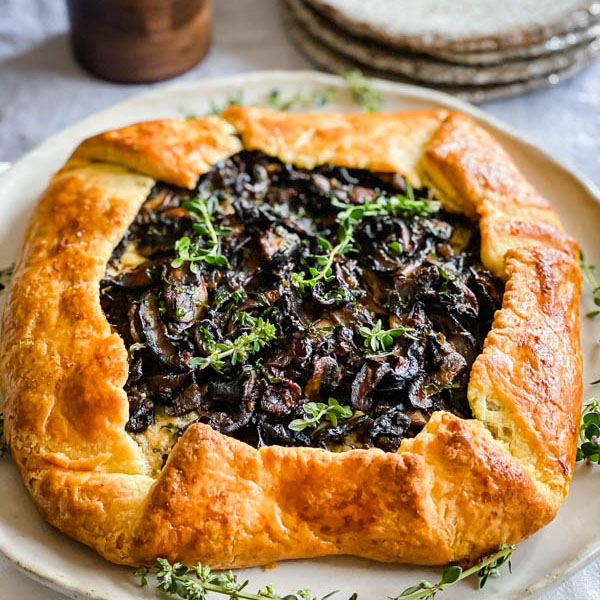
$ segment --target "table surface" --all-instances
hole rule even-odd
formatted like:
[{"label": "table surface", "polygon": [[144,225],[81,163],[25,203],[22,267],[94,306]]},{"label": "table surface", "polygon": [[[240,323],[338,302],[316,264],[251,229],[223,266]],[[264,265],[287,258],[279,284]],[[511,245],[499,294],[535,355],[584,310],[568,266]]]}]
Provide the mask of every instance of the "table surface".
[{"label": "table surface", "polygon": [[[159,85],[117,85],[94,79],[75,63],[70,53],[65,9],[61,0],[0,0],[0,161],[13,161],[50,135],[91,114],[116,102]],[[519,97],[484,104],[481,108],[516,128],[566,163],[577,168],[600,186],[600,63],[596,63],[572,80],[558,86]],[[214,41],[211,51],[203,63],[175,81],[183,81],[263,69],[302,69],[313,67],[286,37],[278,0],[217,0],[215,6]],[[49,591],[18,572],[0,557],[1,598],[7,600],[64,600],[63,596]],[[600,561],[590,566],[545,596],[543,600],[595,600],[600,597]]]}]

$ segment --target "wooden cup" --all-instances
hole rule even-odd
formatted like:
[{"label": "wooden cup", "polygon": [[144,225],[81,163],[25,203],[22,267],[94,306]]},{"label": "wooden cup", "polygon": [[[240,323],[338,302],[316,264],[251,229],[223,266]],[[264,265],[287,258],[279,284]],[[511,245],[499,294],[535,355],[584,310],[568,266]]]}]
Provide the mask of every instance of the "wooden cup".
[{"label": "wooden cup", "polygon": [[211,0],[66,0],[71,24],[71,38],[74,55],[83,67],[101,78],[117,82],[130,83],[152,82],[171,78],[190,69],[204,58],[210,46],[212,11]]}]

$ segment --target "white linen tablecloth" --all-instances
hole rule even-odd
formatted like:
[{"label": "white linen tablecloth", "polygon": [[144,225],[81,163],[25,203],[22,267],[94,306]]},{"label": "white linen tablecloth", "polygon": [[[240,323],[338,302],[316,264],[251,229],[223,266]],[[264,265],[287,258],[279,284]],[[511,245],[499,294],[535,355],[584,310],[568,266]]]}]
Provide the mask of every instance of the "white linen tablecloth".
[{"label": "white linen tablecloth", "polygon": [[[48,136],[102,108],[152,87],[148,85],[117,85],[94,79],[77,65],[70,54],[64,3],[60,0],[0,0],[0,161],[13,161]],[[482,108],[525,133],[566,163],[578,168],[600,186],[600,63],[596,63],[573,80],[559,86],[519,97],[486,104]],[[178,79],[180,81],[261,69],[300,69],[312,66],[287,39],[281,20],[281,11],[278,0],[216,0],[215,5],[214,41],[210,53],[202,64]],[[63,595],[50,591],[21,574],[4,559],[0,558],[0,600],[65,600]],[[544,596],[544,600],[598,600],[600,596],[600,562],[596,562]]]}]

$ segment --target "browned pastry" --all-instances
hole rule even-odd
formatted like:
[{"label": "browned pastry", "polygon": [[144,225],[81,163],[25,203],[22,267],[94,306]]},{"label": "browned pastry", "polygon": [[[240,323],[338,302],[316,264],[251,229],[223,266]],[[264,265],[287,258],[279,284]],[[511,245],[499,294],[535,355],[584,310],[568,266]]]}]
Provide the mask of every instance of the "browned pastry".
[{"label": "browned pastry", "polygon": [[[1,383],[5,398],[6,434],[20,473],[42,516],[65,533],[93,548],[109,560],[129,565],[150,564],[159,556],[188,563],[200,560],[214,567],[244,567],[284,559],[335,554],[353,554],[378,560],[433,564],[472,559],[530,535],[552,519],[566,495],[573,470],[582,388],[578,305],[580,285],[577,244],[565,234],[551,206],[533,189],[494,139],[465,115],[438,111],[391,114],[289,114],[236,105],[219,117],[184,121],[168,120],[137,124],[87,139],[52,179],[29,222],[25,241],[7,296],[1,344]],[[482,265],[506,283],[502,303],[468,378],[468,402],[473,419],[442,410],[435,412],[417,435],[403,439],[397,453],[373,448],[334,452],[321,448],[263,445],[258,449],[201,423],[190,424],[174,445],[163,468],[153,469],[150,451],[162,447],[149,433],[132,435],[126,430],[130,408],[125,388],[129,369],[128,352],[122,337],[111,328],[101,305],[99,287],[109,260],[157,181],[192,189],[201,175],[242,149],[258,151],[304,169],[325,165],[400,174],[417,190],[426,184],[447,210],[465,215],[480,226]]]}]

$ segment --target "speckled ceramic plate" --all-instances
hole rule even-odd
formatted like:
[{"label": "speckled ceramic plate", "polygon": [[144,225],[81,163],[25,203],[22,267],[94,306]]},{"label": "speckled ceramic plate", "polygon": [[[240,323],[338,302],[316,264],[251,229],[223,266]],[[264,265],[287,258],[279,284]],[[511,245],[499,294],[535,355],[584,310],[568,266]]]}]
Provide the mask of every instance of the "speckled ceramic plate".
[{"label": "speckled ceramic plate", "polygon": [[323,18],[302,0],[286,0],[286,4],[297,25],[324,46],[323,50],[328,49],[360,64],[365,67],[412,79],[430,85],[463,86],[492,86],[538,79],[588,62],[600,53],[600,41],[595,39],[558,52],[549,53],[535,58],[504,61],[499,64],[480,66],[453,64],[432,57],[391,48],[373,41],[346,33],[334,23]]},{"label": "speckled ceramic plate", "polygon": [[577,46],[589,43],[596,38],[600,37],[600,23],[596,23],[588,27],[574,30],[568,33],[556,35],[535,44],[528,46],[476,52],[458,52],[450,50],[432,49],[427,54],[451,62],[470,65],[479,65],[498,64],[507,61],[538,57],[568,50]]},{"label": "speckled ceramic plate", "polygon": [[[424,81],[417,81],[413,78],[375,68],[374,61],[368,61],[368,51],[362,61],[358,60],[358,47],[353,47],[343,54],[328,46],[308,32],[289,11],[286,17],[287,28],[291,38],[305,55],[318,66],[334,73],[339,73],[355,69],[361,70],[367,75],[402,83],[419,83],[452,94],[460,99],[475,103],[479,103],[518,95],[563,82],[574,76],[579,72],[600,54],[600,43],[596,40],[589,45],[581,59],[563,69],[556,70],[541,76],[533,77],[524,80],[500,84],[474,85],[459,85],[435,84]],[[356,55],[352,58],[346,54]]]},{"label": "speckled ceramic plate", "polygon": [[600,20],[600,3],[595,0],[477,0],[371,0],[306,0],[320,12],[350,32],[401,48],[409,47],[414,50],[427,52],[433,48],[464,52],[480,51],[524,47],[539,43],[552,36],[564,34],[579,28],[584,28]]},{"label": "speckled ceramic plate", "polygon": [[[136,121],[191,113],[202,114],[210,109],[211,101],[220,104],[242,91],[247,102],[263,102],[271,89],[278,89],[284,98],[299,92],[305,94],[330,86],[339,90],[328,110],[357,110],[343,84],[335,77],[312,72],[289,72],[265,72],[162,88],[124,102],[97,114],[52,137],[24,157],[0,178],[0,256],[5,264],[14,260],[25,229],[26,220],[52,172],[59,168],[79,141],[95,133]],[[0,460],[0,551],[28,575],[72,598],[94,600],[137,600],[162,597],[153,588],[138,588],[129,568],[112,565],[90,550],[59,533],[38,516],[9,456]],[[513,600],[533,597],[564,579],[600,554],[600,542],[595,525],[600,519],[600,505],[595,500],[600,480],[600,469],[577,466],[570,495],[553,523],[518,546],[513,561],[513,574],[489,582],[484,591],[477,591],[474,582],[462,582],[443,593],[444,600]],[[469,113],[495,134],[525,174],[554,205],[568,231],[581,241],[590,261],[600,265],[600,245],[597,232],[600,219],[600,192],[581,176],[573,173],[515,132],[471,107],[449,96],[418,87],[381,82],[376,84],[383,94],[385,111],[394,111],[451,107]],[[399,565],[388,565],[350,557],[331,557],[318,559],[283,562],[274,570],[246,569],[240,575],[251,580],[250,589],[270,583],[283,592],[292,592],[309,585],[318,595],[338,588],[341,592],[333,598],[344,600],[355,590],[361,600],[382,600],[423,579],[437,581],[441,570]],[[585,382],[599,378],[598,365],[600,326],[585,321],[582,333],[585,361]],[[584,313],[591,309],[591,298],[587,293],[582,306]],[[592,394],[588,385],[585,396]]]}]

